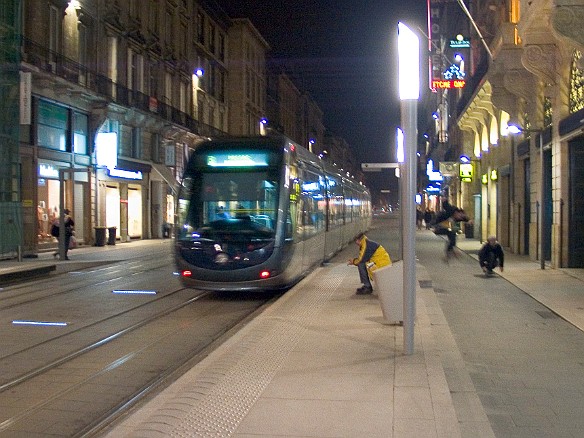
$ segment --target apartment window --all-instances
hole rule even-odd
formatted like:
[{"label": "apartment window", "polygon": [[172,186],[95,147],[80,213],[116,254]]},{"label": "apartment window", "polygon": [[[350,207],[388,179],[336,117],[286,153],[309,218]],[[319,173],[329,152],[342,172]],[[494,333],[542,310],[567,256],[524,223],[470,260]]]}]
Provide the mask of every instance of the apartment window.
[{"label": "apartment window", "polygon": [[88,34],[87,27],[80,23],[78,27],[78,61],[81,67],[80,70],[79,83],[85,86],[86,80],[86,70],[85,70],[88,66]]},{"label": "apartment window", "polygon": [[62,14],[60,14],[59,10],[56,6],[50,5],[49,16],[49,40],[50,62],[54,72],[56,68],[56,54],[60,52],[61,28]]},{"label": "apartment window", "polygon": [[84,114],[73,112],[73,152],[77,154],[88,155],[88,116]]},{"label": "apartment window", "polygon": [[202,45],[204,45],[205,41],[205,31],[204,22],[205,24],[204,16],[201,12],[197,12],[197,20],[196,25],[197,33],[196,38],[197,36],[197,42]]},{"label": "apartment window", "polygon": [[137,58],[136,54],[132,49],[128,49],[128,61],[127,63],[128,67],[127,88],[131,90],[136,88],[137,80]]},{"label": "apartment window", "polygon": [[139,10],[138,6],[139,0],[129,0],[129,5],[130,17],[138,19],[139,17]]},{"label": "apartment window", "polygon": [[152,61],[150,64],[149,69],[149,95],[153,97],[158,97],[158,68],[156,62]]},{"label": "apartment window", "polygon": [[188,94],[189,84],[181,79],[179,94],[180,92],[179,99],[179,110],[185,113],[187,112],[187,108]]},{"label": "apartment window", "polygon": [[181,28],[181,33],[179,38],[179,56],[181,60],[186,58],[186,44],[187,28],[186,24],[182,23],[181,22],[180,30]]},{"label": "apartment window", "polygon": [[140,128],[139,127],[136,127],[132,128],[132,137],[131,146],[132,144],[131,156],[134,158],[141,158],[142,142],[142,132]]},{"label": "apartment window", "polygon": [[216,96],[216,75],[217,71],[215,66],[211,66],[209,70],[209,74],[208,91],[212,96]]},{"label": "apartment window", "polygon": [[224,34],[220,33],[218,37],[218,56],[221,61],[225,61],[225,38]]},{"label": "apartment window", "polygon": [[37,142],[39,146],[61,151],[68,151],[69,123],[69,116],[67,108],[53,104],[43,100],[38,100],[38,107]]},{"label": "apartment window", "polygon": [[159,33],[159,18],[158,9],[159,5],[157,0],[151,0],[149,9],[150,13],[149,16],[149,28],[153,34],[157,37]]},{"label": "apartment window", "polygon": [[165,72],[165,84],[164,102],[168,104],[172,104],[172,76],[169,72]]},{"label": "apartment window", "polygon": [[108,76],[113,82],[117,82],[117,52],[118,42],[117,38],[112,36],[108,38]]},{"label": "apartment window", "polygon": [[167,10],[166,14],[165,33],[165,37],[167,46],[171,49],[174,47],[174,42],[172,33],[174,28],[173,23],[173,16],[171,12]]},{"label": "apartment window", "polygon": [[211,24],[209,26],[209,43],[208,47],[210,52],[213,54],[217,53],[216,52],[215,41],[215,26]]},{"label": "apartment window", "polygon": [[225,102],[225,72],[221,71],[218,71],[218,92],[217,97],[221,102]]}]

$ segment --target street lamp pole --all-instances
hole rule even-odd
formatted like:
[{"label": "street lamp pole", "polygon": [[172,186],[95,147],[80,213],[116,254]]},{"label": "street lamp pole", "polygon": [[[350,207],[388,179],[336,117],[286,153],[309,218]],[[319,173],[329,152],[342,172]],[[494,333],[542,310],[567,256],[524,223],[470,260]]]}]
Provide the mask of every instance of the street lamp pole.
[{"label": "street lamp pole", "polygon": [[400,22],[398,26],[398,74],[399,92],[401,104],[401,117],[404,139],[404,168],[402,196],[402,228],[403,260],[404,352],[410,356],[414,351],[414,327],[416,295],[415,279],[416,275],[415,266],[415,220],[416,169],[417,159],[416,155],[417,135],[417,105],[419,97],[419,77],[420,71],[419,58],[420,54],[419,39],[406,25]]}]

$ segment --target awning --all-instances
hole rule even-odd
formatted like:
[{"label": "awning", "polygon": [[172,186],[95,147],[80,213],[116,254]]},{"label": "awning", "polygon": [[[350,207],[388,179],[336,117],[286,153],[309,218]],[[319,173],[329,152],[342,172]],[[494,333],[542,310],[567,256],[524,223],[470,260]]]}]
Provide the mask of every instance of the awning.
[{"label": "awning", "polygon": [[177,180],[174,174],[173,170],[164,165],[155,163],[151,163],[153,171],[150,175],[151,180],[158,181],[162,181],[168,184],[171,188],[174,194],[177,190]]}]

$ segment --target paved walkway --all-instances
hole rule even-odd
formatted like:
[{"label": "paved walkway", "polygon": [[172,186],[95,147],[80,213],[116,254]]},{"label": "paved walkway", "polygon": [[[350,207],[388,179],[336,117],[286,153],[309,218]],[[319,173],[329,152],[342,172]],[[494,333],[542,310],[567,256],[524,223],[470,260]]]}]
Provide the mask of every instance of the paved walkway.
[{"label": "paved walkway", "polygon": [[[422,265],[417,265],[417,314],[414,354],[403,355],[403,328],[385,322],[376,295],[357,296],[353,293],[358,285],[355,268],[341,263],[356,250],[349,247],[331,263],[319,268],[156,397],[128,413],[125,418],[105,433],[108,437],[277,437],[494,437],[491,426],[439,304],[429,276]],[[584,270],[562,269],[539,269],[539,263],[508,253],[503,277],[584,331]],[[458,372],[458,380],[464,387],[464,416],[459,412],[460,404],[454,402],[444,371],[445,362],[449,373]],[[98,258],[115,249],[87,248],[71,255],[77,263]],[[477,253],[480,244],[477,240],[460,238],[458,248],[472,255]],[[51,258],[44,256],[36,264],[54,264]],[[146,241],[126,248],[158,244]],[[13,268],[0,262],[0,273]],[[69,262],[55,262],[60,270]],[[116,250],[126,247],[123,243]]]}]

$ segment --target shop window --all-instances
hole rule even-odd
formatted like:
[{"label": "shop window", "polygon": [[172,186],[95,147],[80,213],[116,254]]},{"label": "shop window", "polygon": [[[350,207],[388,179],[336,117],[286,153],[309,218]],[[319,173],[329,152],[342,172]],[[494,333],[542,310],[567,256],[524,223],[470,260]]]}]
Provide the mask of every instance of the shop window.
[{"label": "shop window", "polygon": [[38,100],[38,116],[37,137],[38,145],[52,149],[63,151],[67,151],[68,125],[68,109],[42,100]]}]

